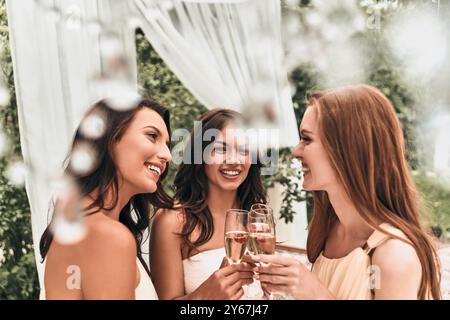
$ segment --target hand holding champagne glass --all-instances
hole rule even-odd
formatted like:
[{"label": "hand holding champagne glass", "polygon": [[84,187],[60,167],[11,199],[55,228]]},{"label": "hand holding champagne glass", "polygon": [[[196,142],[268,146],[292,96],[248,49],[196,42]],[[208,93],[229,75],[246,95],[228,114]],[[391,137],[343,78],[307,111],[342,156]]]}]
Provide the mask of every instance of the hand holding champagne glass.
[{"label": "hand holding champagne glass", "polygon": [[248,211],[244,210],[235,209],[227,210],[225,224],[225,247],[226,255],[230,264],[236,264],[240,263],[244,255],[247,246],[248,236],[247,226],[248,216]]},{"label": "hand holding champagne glass", "polygon": [[[258,255],[262,254],[267,255],[274,255],[276,246],[275,221],[272,209],[268,206],[264,204],[254,204],[251,208],[248,218],[249,242],[249,250],[254,255]],[[284,299],[285,297],[281,294],[270,292],[269,295],[269,300],[273,300]],[[261,262],[259,263],[263,266],[267,266],[270,264]]]}]

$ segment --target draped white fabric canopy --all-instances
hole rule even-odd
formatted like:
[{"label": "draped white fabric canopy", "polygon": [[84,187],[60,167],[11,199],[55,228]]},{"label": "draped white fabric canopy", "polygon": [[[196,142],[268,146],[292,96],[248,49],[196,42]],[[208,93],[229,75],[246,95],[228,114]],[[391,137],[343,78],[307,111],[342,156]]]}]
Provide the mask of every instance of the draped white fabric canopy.
[{"label": "draped white fabric canopy", "polygon": [[[7,6],[18,109],[22,151],[25,163],[31,167],[26,179],[26,187],[32,214],[32,229],[40,283],[43,284],[43,270],[39,260],[39,240],[49,221],[49,204],[52,195],[49,180],[61,167],[76,128],[85,110],[93,103],[105,95],[101,88],[93,84],[93,76],[106,74],[108,70],[102,50],[107,37],[96,29],[99,24],[86,22],[97,21],[115,35],[119,48],[126,60],[129,71],[124,81],[133,88],[137,87],[134,33],[137,22],[161,57],[191,92],[207,107],[230,107],[243,112],[251,103],[262,99],[269,100],[277,116],[275,126],[280,129],[281,145],[295,145],[299,139],[285,72],[281,63],[282,53],[280,35],[280,4],[278,0],[231,0],[225,1],[177,0],[171,1],[129,0],[125,1],[105,0],[56,0],[48,1],[26,0],[7,0]],[[53,12],[44,9],[54,6],[60,9]],[[302,221],[307,219],[302,206]]]},{"label": "draped white fabric canopy", "polygon": [[170,1],[134,0],[139,17],[142,21],[141,28],[165,62],[189,90],[207,107],[228,107],[241,112],[249,112],[253,118],[261,114],[261,104],[267,102],[271,104],[277,116],[274,128],[280,129],[280,146],[294,146],[298,141],[298,134],[286,72],[282,63],[283,53],[281,35],[281,9],[279,0],[185,1]]}]

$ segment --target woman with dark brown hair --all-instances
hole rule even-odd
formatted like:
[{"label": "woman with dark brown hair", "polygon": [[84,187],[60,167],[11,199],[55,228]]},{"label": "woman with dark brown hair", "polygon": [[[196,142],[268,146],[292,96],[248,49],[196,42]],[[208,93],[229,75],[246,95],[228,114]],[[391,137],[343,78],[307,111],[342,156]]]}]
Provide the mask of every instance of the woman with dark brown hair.
[{"label": "woman with dark brown hair", "polygon": [[[75,244],[61,243],[55,235],[53,225],[61,212],[56,212],[49,226],[41,237],[40,248],[42,258],[45,262],[45,299],[157,299],[148,267],[142,256],[141,248],[144,232],[149,228],[150,208],[170,208],[172,204],[171,198],[165,193],[161,182],[167,174],[167,166],[171,159],[170,146],[170,118],[168,110],[155,101],[140,100],[132,110],[120,111],[111,108],[105,99],[94,105],[87,113],[86,118],[95,115],[104,115],[105,130],[103,136],[94,138],[86,135],[81,125],[76,132],[68,165],[65,171],[66,175],[72,178],[80,192],[82,213],[84,217],[85,237]],[[96,166],[89,171],[81,173],[74,169],[72,159],[75,150],[80,144],[89,145],[96,155]],[[56,199],[55,208],[58,208],[64,199]]]},{"label": "woman with dark brown hair", "polygon": [[355,85],[312,94],[300,127],[301,142],[293,151],[294,157],[301,161],[304,180],[304,189],[314,193],[314,213],[309,229],[307,252],[309,260],[313,263],[312,272],[295,259],[276,256],[259,256],[254,261],[271,262],[271,266],[258,266],[259,277],[266,291],[284,292],[295,298],[308,299],[441,299],[439,263],[433,240],[421,225],[421,209],[419,203],[419,196],[410,174],[405,155],[405,145],[400,123],[391,102],[376,88],[366,85]]},{"label": "woman with dark brown hair", "polygon": [[175,199],[177,206],[170,210],[161,210],[156,214],[152,227],[150,257],[152,276],[158,295],[161,299],[240,299],[244,293],[242,287],[253,282],[252,266],[246,263],[226,265],[224,245],[224,228],[226,211],[231,208],[249,210],[252,204],[259,202],[265,203],[266,199],[261,180],[261,165],[253,157],[237,129],[236,121],[242,118],[240,114],[234,111],[225,109],[217,109],[206,112],[198,119],[202,127],[193,130],[184,153],[184,159],[178,170],[174,183],[176,188]]}]

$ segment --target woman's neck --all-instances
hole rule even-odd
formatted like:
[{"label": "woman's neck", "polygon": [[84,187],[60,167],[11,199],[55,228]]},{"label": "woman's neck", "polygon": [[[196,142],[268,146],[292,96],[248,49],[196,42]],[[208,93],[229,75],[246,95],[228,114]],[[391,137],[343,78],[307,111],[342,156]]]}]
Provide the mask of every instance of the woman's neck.
[{"label": "woman's neck", "polygon": [[363,240],[367,240],[374,230],[361,216],[354,204],[343,189],[344,188],[336,188],[332,190],[326,190],[331,204],[335,212],[343,231],[343,238],[352,239],[358,241]]},{"label": "woman's neck", "polygon": [[[120,216],[121,211],[130,200],[133,194],[127,190],[127,188],[119,184],[117,198],[117,202],[115,202],[116,198],[115,197],[115,193],[112,187],[107,190],[104,195],[104,208],[113,208],[110,210],[101,210],[104,214],[113,219],[118,221]],[[97,188],[90,194],[88,196],[91,201],[97,198],[99,192]]]},{"label": "woman's neck", "polygon": [[215,214],[224,215],[226,211],[233,208],[238,208],[237,190],[225,190],[221,189],[214,185],[210,184],[208,191],[208,207],[214,217]]}]

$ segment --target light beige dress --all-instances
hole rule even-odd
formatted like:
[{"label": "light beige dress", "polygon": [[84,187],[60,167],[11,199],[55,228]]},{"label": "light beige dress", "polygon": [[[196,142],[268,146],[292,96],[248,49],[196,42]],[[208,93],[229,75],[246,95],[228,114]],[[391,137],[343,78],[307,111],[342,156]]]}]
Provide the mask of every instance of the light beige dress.
[{"label": "light beige dress", "polygon": [[[376,288],[378,279],[376,267],[371,267],[371,256],[376,248],[392,237],[375,229],[363,248],[359,247],[350,252],[349,254],[341,258],[332,259],[326,257],[321,253],[313,265],[312,272],[316,274],[321,281],[337,299],[364,300],[371,300],[373,297],[371,288]],[[407,239],[403,232],[386,223],[382,223],[380,228],[396,236]]]}]

